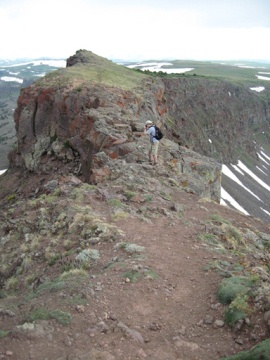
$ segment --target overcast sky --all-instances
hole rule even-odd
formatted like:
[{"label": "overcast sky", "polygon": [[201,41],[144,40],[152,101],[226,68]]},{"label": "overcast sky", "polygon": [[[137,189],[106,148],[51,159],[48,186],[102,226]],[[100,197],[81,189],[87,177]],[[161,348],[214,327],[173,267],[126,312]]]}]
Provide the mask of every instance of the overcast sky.
[{"label": "overcast sky", "polygon": [[239,59],[255,59],[270,60],[270,0],[135,0],[48,0],[44,1],[32,0],[0,0],[0,58],[36,57],[43,57],[66,58],[72,55],[79,49],[87,49],[98,55],[111,59],[145,60],[154,59],[210,59],[214,60]]}]

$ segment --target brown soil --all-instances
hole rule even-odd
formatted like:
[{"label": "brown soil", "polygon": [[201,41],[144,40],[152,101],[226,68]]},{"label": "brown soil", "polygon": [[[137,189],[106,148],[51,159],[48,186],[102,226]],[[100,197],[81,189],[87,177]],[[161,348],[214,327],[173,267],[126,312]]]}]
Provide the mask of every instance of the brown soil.
[{"label": "brown soil", "polygon": [[[238,226],[253,228],[266,232],[270,230],[261,221],[243,215],[238,212],[210,202],[202,202],[194,195],[175,190],[174,200],[181,202],[185,209],[183,218],[161,214],[144,221],[135,216],[112,222],[125,233],[124,241],[146,247],[142,255],[126,254],[123,249],[115,248],[115,243],[99,243],[94,246],[102,255],[100,260],[93,267],[77,293],[72,294],[65,288],[58,292],[47,292],[31,301],[26,301],[24,292],[16,301],[17,307],[14,311],[16,316],[0,315],[1,324],[0,330],[12,330],[11,334],[0,339],[0,359],[70,360],[95,359],[119,360],[138,359],[171,360],[216,360],[251,347],[268,335],[262,319],[263,314],[257,313],[249,317],[253,327],[244,326],[240,332],[236,332],[226,325],[219,327],[215,325],[215,320],[224,320],[224,306],[218,303],[216,296],[217,286],[222,279],[215,269],[209,269],[209,264],[218,259],[233,263],[235,259],[232,254],[219,254],[198,239],[198,235],[205,231],[205,226],[211,214],[217,214]],[[23,324],[30,307],[58,308],[71,314],[72,320],[68,326],[61,325],[55,320],[37,320],[41,330],[32,332],[13,331],[18,324]],[[107,205],[103,200],[93,196],[91,203],[105,218],[110,219]],[[77,294],[86,301],[81,304],[75,301]],[[3,309],[8,306],[6,297],[0,303]],[[129,276],[131,272],[141,275],[136,279]],[[43,265],[37,262],[37,267]],[[53,266],[50,271],[56,271]]]}]

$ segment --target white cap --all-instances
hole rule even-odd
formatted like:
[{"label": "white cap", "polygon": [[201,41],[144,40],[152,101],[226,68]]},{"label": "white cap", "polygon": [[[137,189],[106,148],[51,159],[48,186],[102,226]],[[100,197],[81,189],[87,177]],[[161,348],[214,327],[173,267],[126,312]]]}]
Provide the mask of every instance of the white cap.
[{"label": "white cap", "polygon": [[145,122],[145,125],[149,125],[152,124],[152,121],[148,120]]}]

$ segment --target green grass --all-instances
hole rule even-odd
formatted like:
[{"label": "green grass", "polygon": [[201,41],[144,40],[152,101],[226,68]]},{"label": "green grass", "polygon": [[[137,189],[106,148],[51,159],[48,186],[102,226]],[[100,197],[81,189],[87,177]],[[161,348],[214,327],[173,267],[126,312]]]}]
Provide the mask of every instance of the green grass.
[{"label": "green grass", "polygon": [[108,200],[108,204],[113,207],[120,208],[122,208],[124,206],[120,200],[116,198],[113,198]]},{"label": "green grass", "polygon": [[155,280],[159,277],[158,276],[156,272],[152,270],[146,270],[148,271],[144,272],[144,276],[152,279]]},{"label": "green grass", "polygon": [[242,295],[240,294],[233,300],[229,306],[225,311],[225,323],[231,326],[235,325],[238,321],[246,318],[251,312],[251,310],[248,304],[248,299],[249,299],[247,295]]},{"label": "green grass", "polygon": [[216,214],[214,214],[210,216],[210,218],[213,223],[217,223],[219,225],[226,224],[230,223],[225,219],[223,219],[220,215]]},{"label": "green grass", "polygon": [[54,319],[60,324],[65,326],[69,325],[72,319],[71,315],[69,313],[59,310],[59,309],[51,311],[47,309],[43,308],[37,308],[39,309],[35,309],[30,313],[29,317],[29,321],[32,322],[36,320],[45,320]]},{"label": "green grass", "polygon": [[78,294],[78,295],[73,296],[66,299],[65,302],[70,305],[74,304],[81,305],[85,305],[90,301],[85,298],[84,298],[82,294]]},{"label": "green grass", "polygon": [[250,291],[256,280],[244,277],[234,276],[236,277],[232,277],[224,279],[223,279],[221,283],[218,287],[217,297],[220,303],[225,304],[230,304],[237,296],[246,294]]},{"label": "green grass", "polygon": [[130,191],[125,191],[124,194],[126,197],[129,202],[132,198],[136,196],[136,192]]},{"label": "green grass", "polygon": [[231,276],[233,277],[223,279],[218,287],[217,296],[219,302],[225,305],[228,305],[225,310],[225,323],[230,326],[236,325],[239,320],[244,320],[254,311],[250,305],[250,301],[254,295],[255,288],[258,281],[260,277],[253,276],[247,277],[235,276]]},{"label": "green grass", "polygon": [[269,360],[270,358],[270,339],[266,339],[252,348],[251,350],[247,351],[243,351],[235,355],[221,358],[221,360]]},{"label": "green grass", "polygon": [[207,243],[211,245],[215,245],[219,244],[219,242],[217,238],[214,234],[208,233],[202,233],[204,234],[199,234],[198,238],[202,241]]},{"label": "green grass", "polygon": [[58,254],[56,254],[51,257],[48,261],[48,265],[51,266],[53,266],[56,262],[56,261],[60,259],[61,255],[60,253]]},{"label": "green grass", "polygon": [[2,338],[6,336],[11,332],[8,331],[0,330],[0,338]]},{"label": "green grass", "polygon": [[72,269],[67,272],[64,272],[64,273],[60,275],[60,279],[64,279],[70,283],[72,285],[77,284],[77,282],[79,286],[80,282],[84,281],[88,274],[86,270],[79,268],[80,269],[75,268],[77,269]]},{"label": "green grass", "polygon": [[126,67],[118,65],[106,59],[91,53],[82,51],[86,60],[86,64],[77,64],[71,67],[55,71],[49,74],[44,78],[37,81],[37,84],[41,86],[53,86],[59,88],[61,88],[71,83],[76,84],[74,91],[78,92],[78,91],[82,92],[84,89],[84,85],[90,82],[110,86],[117,87],[126,90],[133,90],[141,81],[147,77],[145,74],[136,72]]},{"label": "green grass", "polygon": [[5,286],[5,290],[9,293],[15,293],[17,289],[19,282],[19,280],[14,276],[12,277],[10,277],[6,282]]},{"label": "green grass", "polygon": [[60,278],[58,278],[52,281],[47,281],[37,287],[36,291],[35,291],[27,295],[26,300],[30,300],[34,298],[38,297],[47,292],[56,292],[66,288],[67,283]]},{"label": "green grass", "polygon": [[[261,67],[260,69],[256,68],[243,68],[238,66],[236,62],[224,62],[220,63],[212,61],[197,61],[181,60],[172,61],[173,67],[184,67],[193,68],[195,69],[185,74],[191,75],[195,74],[199,76],[211,77],[215,77],[219,79],[240,83],[252,85],[261,85],[262,81],[257,79],[258,71],[263,71],[262,68],[265,65],[258,63],[251,63],[250,66],[255,67]],[[172,67],[167,66],[171,69]]]},{"label": "green grass", "polygon": [[54,293],[62,290],[63,289],[68,292],[69,291],[80,288],[82,282],[84,282],[88,274],[85,270],[81,269],[68,269],[68,270],[55,279],[51,281],[49,280],[38,286],[36,290],[30,293],[26,297],[26,301],[36,298],[44,294],[49,293]]},{"label": "green grass", "polygon": [[172,199],[171,195],[166,193],[163,191],[161,191],[160,194],[160,196],[164,199],[168,201],[172,201]]},{"label": "green grass", "polygon": [[145,197],[145,201],[148,203],[152,201],[152,195],[148,194],[146,194]]},{"label": "green grass", "polygon": [[123,275],[124,278],[128,278],[130,281],[130,282],[134,283],[135,282],[140,278],[141,274],[136,270],[132,270],[125,272]]}]

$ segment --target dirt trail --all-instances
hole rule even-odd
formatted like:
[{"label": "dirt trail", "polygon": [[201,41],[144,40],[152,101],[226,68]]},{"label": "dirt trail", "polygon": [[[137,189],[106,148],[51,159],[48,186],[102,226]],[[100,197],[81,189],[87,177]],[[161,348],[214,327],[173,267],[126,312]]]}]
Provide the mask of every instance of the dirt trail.
[{"label": "dirt trail", "polygon": [[[29,302],[25,301],[25,292],[21,297],[20,301],[16,300],[15,317],[1,316],[2,323],[0,329],[14,329],[19,324],[25,324],[28,315],[33,308],[60,309],[70,314],[73,320],[67,326],[63,326],[53,319],[45,320],[37,320],[34,331],[13,331],[11,335],[1,338],[0,358],[22,360],[84,360],[88,359],[121,360],[149,359],[160,360],[215,360],[254,346],[259,335],[253,339],[247,329],[237,334],[224,324],[224,306],[218,303],[216,296],[217,286],[222,279],[210,265],[216,260],[234,262],[232,255],[214,252],[209,246],[198,238],[204,231],[211,215],[216,214],[235,224],[243,226],[247,220],[249,225],[266,232],[266,226],[256,219],[246,217],[238,212],[210,202],[201,202],[195,195],[177,191],[171,197],[185,208],[181,217],[166,209],[165,204],[151,203],[152,218],[133,216],[112,223],[124,233],[123,242],[144,247],[142,252],[129,254],[112,242],[99,242],[93,246],[101,253],[101,259],[93,266],[84,280],[73,289],[65,287],[60,290],[47,291],[37,295]],[[89,199],[93,208],[108,220],[111,215],[104,199],[94,196]],[[12,299],[2,299],[1,306],[6,309],[11,306]],[[56,277],[56,267],[47,268],[47,276]],[[39,263],[37,262],[33,272],[38,271]],[[134,210],[142,205],[134,203]],[[263,332],[263,328],[258,328],[256,333]]]}]

